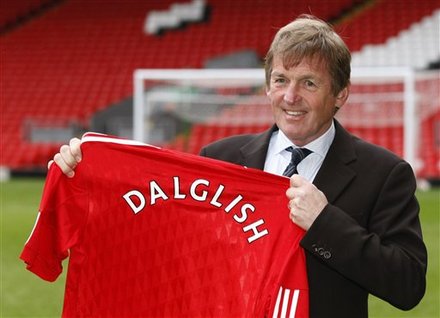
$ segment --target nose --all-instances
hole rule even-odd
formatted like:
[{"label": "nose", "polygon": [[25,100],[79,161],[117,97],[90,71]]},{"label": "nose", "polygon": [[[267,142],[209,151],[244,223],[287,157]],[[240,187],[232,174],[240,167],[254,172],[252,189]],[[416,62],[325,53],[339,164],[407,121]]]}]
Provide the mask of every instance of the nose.
[{"label": "nose", "polygon": [[301,98],[299,94],[297,85],[295,83],[291,83],[286,89],[285,93],[284,94],[284,101],[289,104],[294,104],[300,100]]}]

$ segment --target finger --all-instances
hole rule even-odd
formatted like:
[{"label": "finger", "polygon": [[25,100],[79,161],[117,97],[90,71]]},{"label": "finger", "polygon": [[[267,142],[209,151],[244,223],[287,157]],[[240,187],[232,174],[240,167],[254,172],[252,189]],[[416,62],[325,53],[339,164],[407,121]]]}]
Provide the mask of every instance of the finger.
[{"label": "finger", "polygon": [[302,185],[306,180],[304,178],[297,174],[294,174],[290,179],[290,185],[293,187],[298,187]]},{"label": "finger", "polygon": [[71,151],[70,146],[66,145],[64,145],[60,147],[60,152],[59,152],[64,162],[72,169],[76,167],[77,163],[77,162],[74,156]]},{"label": "finger", "polygon": [[77,138],[72,138],[69,143],[70,149],[70,151],[75,159],[78,164],[82,159],[82,154],[80,146],[81,146],[81,140]]},{"label": "finger", "polygon": [[291,200],[297,198],[306,196],[307,190],[303,188],[299,187],[291,187],[286,190],[286,195],[289,200]]},{"label": "finger", "polygon": [[289,215],[289,217],[294,223],[295,219],[294,213],[290,212]]},{"label": "finger", "polygon": [[296,211],[293,209],[291,209],[289,213],[289,218],[295,223],[296,223],[300,220],[298,218],[297,211]]},{"label": "finger", "polygon": [[289,200],[288,204],[289,214],[289,218],[293,220],[292,217],[293,219],[294,214],[293,205],[293,201],[291,200]]},{"label": "finger", "polygon": [[48,171],[54,162],[54,160],[50,160],[47,165],[47,166]]},{"label": "finger", "polygon": [[290,211],[293,209],[293,200],[289,200],[287,206]]},{"label": "finger", "polygon": [[71,177],[75,176],[74,175],[74,172],[72,168],[64,161],[60,153],[58,153],[53,157],[55,158],[53,160],[56,164],[66,176]]},{"label": "finger", "polygon": [[295,189],[291,187],[289,187],[286,191],[286,195],[289,200],[293,199],[295,195]]}]

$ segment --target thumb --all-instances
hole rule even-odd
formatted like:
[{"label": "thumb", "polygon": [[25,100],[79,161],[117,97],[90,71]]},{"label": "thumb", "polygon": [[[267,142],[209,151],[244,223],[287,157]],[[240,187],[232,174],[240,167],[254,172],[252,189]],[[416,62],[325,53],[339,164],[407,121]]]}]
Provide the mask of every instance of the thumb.
[{"label": "thumb", "polygon": [[294,174],[290,179],[290,186],[293,187],[298,187],[302,185],[304,183],[305,179],[299,175],[298,174]]}]

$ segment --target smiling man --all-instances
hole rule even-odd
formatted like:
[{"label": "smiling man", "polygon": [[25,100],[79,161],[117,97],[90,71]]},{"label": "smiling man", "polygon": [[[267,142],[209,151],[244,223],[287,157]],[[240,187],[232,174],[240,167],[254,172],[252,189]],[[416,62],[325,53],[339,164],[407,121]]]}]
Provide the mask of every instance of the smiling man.
[{"label": "smiling man", "polygon": [[[235,136],[218,141],[202,149],[201,155],[267,171],[281,176],[285,170],[296,173],[290,179],[290,187],[285,191],[289,201],[289,214],[291,221],[307,231],[300,243],[305,250],[310,294],[310,317],[368,317],[368,295],[373,294],[401,309],[408,310],[417,305],[424,295],[427,255],[421,232],[418,203],[414,194],[416,187],[415,177],[409,164],[389,151],[366,142],[348,133],[334,118],[335,113],[344,105],[349,96],[351,55],[346,45],[330,25],[312,16],[302,15],[278,31],[267,54],[265,67],[267,96],[270,101],[275,123],[271,129],[260,134]],[[55,155],[54,160],[67,175],[71,176],[81,157],[80,141],[75,138]]]},{"label": "smiling man", "polygon": [[349,95],[351,55],[346,45],[328,24],[314,17],[303,15],[278,31],[266,57],[266,89],[273,113],[275,124],[270,130],[258,135],[236,136],[219,141],[202,149],[202,155],[261,169],[271,173],[282,174],[291,157],[288,147],[308,149],[308,154],[296,167],[296,173],[291,178],[291,186],[286,192],[289,199],[290,219],[307,231],[300,245],[306,250],[310,297],[310,317],[368,317],[368,294],[373,294],[404,310],[414,307],[422,298],[425,290],[426,250],[422,237],[419,219],[419,207],[414,194],[416,184],[412,169],[407,163],[390,152],[361,140],[350,134],[334,119],[335,113],[345,104]]}]

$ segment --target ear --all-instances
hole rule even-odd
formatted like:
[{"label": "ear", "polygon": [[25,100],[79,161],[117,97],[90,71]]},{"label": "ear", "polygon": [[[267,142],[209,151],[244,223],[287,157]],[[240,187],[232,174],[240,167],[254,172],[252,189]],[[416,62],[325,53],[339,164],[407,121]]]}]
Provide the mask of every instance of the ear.
[{"label": "ear", "polygon": [[267,96],[269,96],[270,92],[270,87],[267,85],[265,85],[265,91]]},{"label": "ear", "polygon": [[337,109],[341,108],[346,102],[348,98],[349,94],[349,88],[348,86],[346,87],[340,91],[336,97],[336,103],[335,105]]}]

